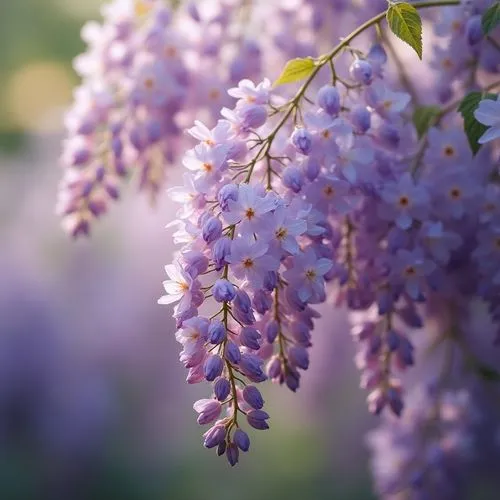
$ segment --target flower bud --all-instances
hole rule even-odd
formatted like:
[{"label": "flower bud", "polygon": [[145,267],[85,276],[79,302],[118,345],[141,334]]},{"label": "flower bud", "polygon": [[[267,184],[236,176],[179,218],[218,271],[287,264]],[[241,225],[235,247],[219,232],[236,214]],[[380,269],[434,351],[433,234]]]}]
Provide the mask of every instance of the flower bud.
[{"label": "flower bud", "polygon": [[326,85],[321,87],[317,95],[317,103],[319,107],[320,107],[329,114],[335,117],[339,112],[341,108],[340,101],[340,96],[338,91],[336,87],[330,85]]},{"label": "flower bud", "polygon": [[220,377],[215,381],[214,386],[214,393],[218,401],[224,401],[228,396],[231,390],[231,386],[229,380],[223,377]]},{"label": "flower bud", "polygon": [[217,320],[213,320],[210,325],[208,329],[208,340],[213,344],[217,345],[221,343],[225,340],[226,336],[226,331],[225,327],[221,321]]},{"label": "flower bud", "polygon": [[207,381],[214,381],[217,377],[221,375],[223,368],[223,361],[221,357],[217,355],[210,355],[206,360],[204,364],[204,374]]},{"label": "flower bud", "polygon": [[242,430],[238,428],[234,433],[233,438],[234,443],[236,444],[238,448],[244,452],[248,452],[250,445],[250,440],[248,434]]},{"label": "flower bud", "polygon": [[230,302],[235,298],[236,294],[236,290],[233,284],[226,279],[222,278],[217,280],[213,286],[212,291],[213,296],[216,301],[220,303],[223,302]]},{"label": "flower bud", "polygon": [[259,390],[255,386],[247,385],[243,390],[243,398],[252,408],[257,409],[261,409],[264,405],[264,401]]},{"label": "flower bud", "polygon": [[356,59],[351,65],[349,71],[352,79],[357,83],[364,85],[370,85],[372,82],[373,72],[371,64],[367,61],[362,59]]}]

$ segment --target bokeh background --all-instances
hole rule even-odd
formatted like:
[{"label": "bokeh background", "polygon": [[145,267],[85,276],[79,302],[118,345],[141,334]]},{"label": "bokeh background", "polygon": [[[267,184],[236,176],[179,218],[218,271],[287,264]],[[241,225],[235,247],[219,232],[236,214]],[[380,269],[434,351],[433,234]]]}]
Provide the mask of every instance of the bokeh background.
[{"label": "bokeh background", "polygon": [[[373,499],[364,434],[375,423],[368,417],[352,359],[353,353],[345,317],[326,304],[323,318],[316,329],[311,368],[303,377],[303,386],[295,396],[280,387],[268,386],[265,395],[272,418],[270,431],[252,433],[252,452],[234,470],[203,447],[192,403],[208,391],[208,387],[186,386],[184,369],[178,362],[178,347],[169,308],[157,306],[156,300],[162,292],[163,267],[170,259],[173,248],[170,232],[164,228],[174,209],[164,197],[154,211],[135,193],[134,185],[103,221],[95,225],[91,241],[71,242],[61,230],[54,209],[60,170],[58,163],[63,114],[77,80],[71,68],[71,59],[84,49],[78,33],[85,20],[98,19],[99,0],[0,0],[0,499],[5,500],[60,500],[253,499]],[[179,173],[171,172],[169,183],[174,183]]]}]

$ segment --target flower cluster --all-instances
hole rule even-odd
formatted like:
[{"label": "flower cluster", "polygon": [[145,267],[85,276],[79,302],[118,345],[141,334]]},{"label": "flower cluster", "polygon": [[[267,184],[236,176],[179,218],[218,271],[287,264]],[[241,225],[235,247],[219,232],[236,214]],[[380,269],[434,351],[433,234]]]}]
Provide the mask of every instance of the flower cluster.
[{"label": "flower cluster", "polygon": [[475,454],[474,429],[479,423],[475,408],[467,391],[441,392],[431,384],[424,387],[418,387],[413,393],[407,410],[401,419],[385,418],[382,426],[370,433],[367,438],[368,443],[373,452],[372,464],[378,492],[384,498],[429,498],[454,499],[461,498],[460,492],[464,481],[462,472]]},{"label": "flower cluster", "polygon": [[[168,266],[161,304],[173,304],[182,364],[188,369],[187,383],[211,382],[212,395],[195,403],[199,425],[210,425],[203,442],[234,465],[251,444],[242,421],[258,430],[268,429],[268,418],[258,384],[270,378],[296,392],[302,371],[308,368],[314,321],[319,315],[314,306],[329,300],[351,312],[361,386],[368,391],[368,408],[375,414],[384,413],[382,426],[371,438],[378,489],[383,498],[396,498],[403,493],[416,498],[439,491],[448,496],[449,473],[467,462],[475,416],[459,376],[451,383],[455,366],[440,366],[423,391],[411,391],[406,405],[407,369],[418,363],[417,334],[437,322],[445,325],[438,342],[452,343],[462,356],[461,371],[473,366],[479,374],[496,374],[476,358],[465,330],[471,303],[480,300],[488,306],[492,321],[481,335],[500,342],[500,196],[498,165],[491,143],[499,136],[498,100],[485,93],[500,83],[478,84],[499,70],[498,28],[485,35],[480,21],[492,1],[476,0],[440,12],[429,75],[438,83],[428,91],[407,78],[405,66],[380,26],[386,2],[369,2],[378,14],[322,56],[297,62],[311,69],[294,95],[284,86],[274,90],[263,76],[273,58],[318,55],[315,33],[329,27],[329,18],[350,13],[348,2],[295,1],[292,6],[265,5],[243,14],[249,26],[274,12],[276,21],[264,30],[260,44],[270,41],[267,55],[240,33],[226,35],[237,0],[205,9],[191,1],[179,15],[193,33],[177,36],[169,13],[156,2],[135,2],[135,8],[148,13],[139,21],[128,9],[115,10],[86,64],[103,64],[101,78],[85,86],[69,119],[73,133],[65,148],[65,160],[72,164],[68,213],[75,234],[88,230],[85,210],[97,215],[105,209],[103,197],[117,194],[115,178],[127,171],[133,157],[148,185],[160,186],[155,167],[176,158],[179,130],[194,118],[188,110],[198,110],[194,126],[186,130],[198,143],[183,155],[184,185],[168,189],[172,199],[181,205],[176,217],[174,241],[183,246]],[[466,92],[480,88],[485,98],[467,120],[488,127],[477,143],[486,145],[474,156],[456,109]],[[356,36],[374,26],[374,41],[368,51],[352,46]],[[422,127],[417,100],[425,96],[429,118]],[[400,85],[387,69],[388,54],[395,59]],[[210,70],[219,60],[229,64],[223,78]],[[233,59],[223,59],[229,46],[241,49]],[[414,2],[418,8],[435,6],[437,2]],[[289,37],[291,25],[301,36]],[[222,119],[212,122],[220,107]]]}]

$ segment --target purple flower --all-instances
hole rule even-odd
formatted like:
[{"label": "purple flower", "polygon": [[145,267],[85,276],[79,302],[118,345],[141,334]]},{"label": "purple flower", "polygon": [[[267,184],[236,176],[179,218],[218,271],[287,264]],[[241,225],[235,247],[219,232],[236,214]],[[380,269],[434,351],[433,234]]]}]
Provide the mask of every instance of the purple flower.
[{"label": "purple flower", "polygon": [[233,439],[234,443],[236,444],[238,448],[244,452],[248,451],[250,447],[250,440],[248,434],[239,428],[234,432]]},{"label": "purple flower", "polygon": [[252,410],[247,413],[247,420],[250,426],[258,430],[265,430],[269,428],[269,426],[266,420],[269,419],[269,415],[265,411],[261,410]]},{"label": "purple flower", "polygon": [[234,286],[231,282],[226,279],[221,278],[217,280],[214,284],[212,289],[212,293],[214,298],[217,302],[230,302],[235,298],[236,294],[236,290]]},{"label": "purple flower", "polygon": [[194,403],[193,408],[199,415],[197,420],[200,425],[202,425],[214,422],[219,416],[221,412],[222,407],[220,402],[216,400],[212,399],[200,399]]},{"label": "purple flower", "polygon": [[204,367],[204,374],[207,381],[214,381],[217,377],[221,375],[223,368],[223,361],[221,357],[217,355],[211,355],[205,360]]},{"label": "purple flower", "polygon": [[307,155],[311,152],[312,146],[312,136],[310,132],[306,129],[302,128],[296,128],[291,137],[291,140],[293,144],[300,153]]},{"label": "purple flower", "polygon": [[223,377],[219,377],[214,384],[214,392],[215,396],[219,401],[223,401],[229,396],[231,389],[231,385],[228,379]]},{"label": "purple flower", "polygon": [[378,213],[384,220],[394,220],[398,227],[405,230],[410,228],[414,219],[423,220],[428,214],[429,195],[423,186],[415,185],[413,178],[409,173],[404,173],[397,183],[387,183],[382,190],[381,195],[383,202],[378,209]]},{"label": "purple flower", "polygon": [[264,405],[264,401],[259,390],[255,386],[247,385],[243,390],[242,396],[246,403],[247,403],[254,409],[261,409]]},{"label": "purple flower", "polygon": [[371,64],[367,61],[362,59],[356,59],[351,65],[349,69],[350,74],[352,79],[357,83],[364,85],[370,85],[372,81],[373,77],[373,72]]},{"label": "purple flower", "polygon": [[269,193],[263,196],[258,192],[256,188],[247,184],[240,184],[238,192],[238,199],[235,201],[231,199],[228,200],[228,211],[224,213],[225,220],[230,224],[234,224],[242,221],[247,229],[252,232],[257,232],[260,224],[264,217],[271,211],[275,209],[277,205],[276,198]]},{"label": "purple flower", "polygon": [[240,279],[246,278],[252,286],[259,289],[263,283],[265,274],[269,271],[274,271],[278,269],[279,265],[279,261],[274,257],[267,254],[269,246],[259,240],[255,241],[240,238],[233,241],[231,248],[231,254],[225,258],[230,264],[231,269],[234,275]]},{"label": "purple flower", "polygon": [[249,326],[247,327],[243,327],[240,332],[239,336],[240,342],[242,345],[251,349],[256,350],[260,349],[260,345],[259,341],[261,337],[260,333],[254,328]]},{"label": "purple flower", "polygon": [[329,115],[336,116],[339,112],[341,107],[340,102],[340,96],[338,91],[336,87],[330,85],[326,85],[321,87],[317,94],[316,98],[318,106],[328,113]]},{"label": "purple flower", "polygon": [[309,247],[306,250],[295,257],[293,268],[284,273],[284,277],[297,289],[299,298],[304,302],[307,300],[312,303],[320,302],[325,295],[324,288],[324,276],[332,267],[333,263],[330,259],[322,258],[318,258],[313,249]]},{"label": "purple flower", "polygon": [[477,121],[490,128],[479,138],[478,143],[483,144],[492,141],[500,137],[500,97],[497,96],[497,101],[487,98],[482,100],[479,104],[478,108],[475,110],[474,115]]},{"label": "purple flower", "polygon": [[212,448],[219,445],[225,439],[226,431],[224,425],[215,425],[203,434],[204,440],[204,446],[207,448]]},{"label": "purple flower", "polygon": [[405,290],[411,298],[417,300],[423,295],[423,289],[426,282],[426,278],[436,269],[436,265],[433,261],[426,259],[421,249],[417,248],[412,251],[401,249],[398,251],[392,263],[391,277],[394,284],[403,286]]}]

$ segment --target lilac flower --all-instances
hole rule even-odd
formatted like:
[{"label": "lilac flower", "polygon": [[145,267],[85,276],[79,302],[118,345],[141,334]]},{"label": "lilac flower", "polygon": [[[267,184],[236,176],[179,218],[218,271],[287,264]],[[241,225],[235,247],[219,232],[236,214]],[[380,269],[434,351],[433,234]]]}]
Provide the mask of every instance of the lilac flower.
[{"label": "lilac flower", "polygon": [[219,416],[221,412],[221,404],[219,401],[212,399],[202,399],[195,402],[193,406],[194,410],[199,413],[198,420],[199,425],[203,425],[214,422]]},{"label": "lilac flower", "polygon": [[478,143],[483,144],[492,141],[500,137],[500,99],[498,96],[496,101],[488,98],[482,100],[474,113],[475,119],[490,128],[479,138]]},{"label": "lilac flower", "polygon": [[229,302],[233,300],[236,295],[236,291],[234,286],[231,282],[226,279],[218,279],[214,284],[212,291],[214,298],[217,302]]},{"label": "lilac flower", "polygon": [[279,265],[279,261],[274,257],[267,254],[269,246],[259,240],[253,241],[244,238],[240,238],[233,241],[231,248],[231,254],[225,258],[230,263],[232,271],[237,278],[246,278],[255,288],[260,288],[264,282],[265,274],[269,271],[274,271],[278,269]]},{"label": "lilac flower", "polygon": [[289,213],[289,209],[283,207],[279,207],[263,221],[261,233],[264,239],[268,241],[271,247],[274,245],[288,253],[295,256],[299,251],[299,247],[297,238],[305,232],[307,227],[304,220],[293,216]]},{"label": "lilac flower", "polygon": [[237,88],[235,88],[228,90],[228,94],[235,98],[244,100],[245,102],[259,105],[268,104],[271,86],[271,82],[267,79],[265,79],[256,86],[252,81],[244,79],[240,81]]},{"label": "lilac flower", "polygon": [[277,205],[276,198],[270,194],[263,196],[253,187],[247,184],[240,184],[238,192],[238,197],[237,201],[230,199],[228,201],[228,209],[224,214],[225,220],[230,224],[234,224],[238,222],[243,221],[250,231],[255,232],[267,213],[275,209]]},{"label": "lilac flower", "polygon": [[308,300],[312,303],[319,302],[324,295],[324,275],[330,270],[333,265],[331,260],[324,258],[318,258],[314,250],[310,247],[295,257],[294,263],[294,267],[284,273],[284,277],[292,283],[297,290],[299,298],[304,302]]},{"label": "lilac flower", "polygon": [[450,253],[460,247],[463,241],[459,235],[453,232],[444,230],[442,222],[425,221],[422,225],[419,234],[422,244],[429,252],[435,261],[443,264],[447,264],[450,258]]},{"label": "lilac flower", "polygon": [[381,195],[383,202],[378,209],[378,213],[384,220],[394,220],[398,227],[405,230],[412,226],[413,219],[422,220],[425,218],[428,212],[429,195],[423,186],[415,185],[411,175],[408,173],[404,173],[397,183],[387,183],[382,190]]},{"label": "lilac flower", "polygon": [[393,266],[391,274],[392,278],[392,282],[396,285],[402,285],[410,297],[416,300],[422,296],[427,277],[437,268],[434,262],[425,258],[421,249],[417,248],[412,251],[401,249],[397,252],[396,257],[393,262]]},{"label": "lilac flower", "polygon": [[167,295],[162,296],[158,301],[159,304],[170,304],[174,302],[180,301],[178,307],[180,312],[187,309],[191,306],[192,298],[192,291],[197,289],[199,285],[178,263],[165,266],[166,274],[172,279],[162,282]]}]

